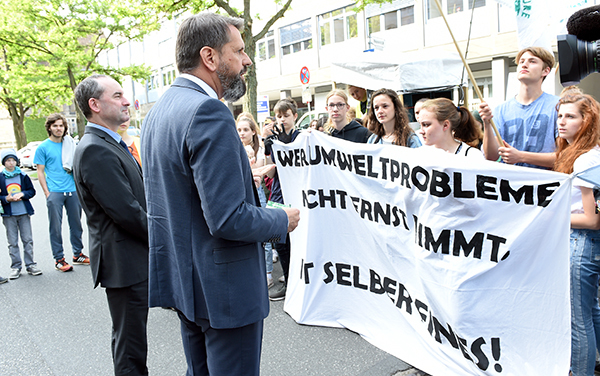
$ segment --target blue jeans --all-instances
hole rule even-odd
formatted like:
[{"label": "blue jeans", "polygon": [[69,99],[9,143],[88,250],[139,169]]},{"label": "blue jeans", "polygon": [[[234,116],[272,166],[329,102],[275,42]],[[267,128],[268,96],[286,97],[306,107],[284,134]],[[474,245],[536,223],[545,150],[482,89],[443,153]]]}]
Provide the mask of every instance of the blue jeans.
[{"label": "blue jeans", "polygon": [[[266,264],[266,272],[268,273],[272,273],[273,269],[273,259],[272,244],[270,243],[264,243],[265,254]],[[266,207],[267,201],[266,196],[262,188],[263,187],[258,187],[257,189],[261,207]]]},{"label": "blue jeans", "polygon": [[57,261],[64,257],[64,252],[62,238],[62,229],[63,207],[65,207],[70,230],[70,240],[74,256],[79,256],[83,250],[81,217],[82,209],[77,196],[77,192],[50,192],[47,203],[49,222],[50,241],[54,259]]},{"label": "blue jeans", "polygon": [[570,239],[571,258],[570,262],[571,276],[571,324],[572,328],[571,369],[574,376],[593,376],[596,356],[596,348],[600,349],[600,309],[598,299],[598,292],[600,276],[600,231],[572,229]]},{"label": "blue jeans", "polygon": [[33,259],[33,243],[30,217],[27,213],[22,215],[18,215],[6,217],[2,217],[4,225],[6,229],[9,252],[11,260],[11,268],[21,270],[22,266],[22,261],[18,243],[19,233],[23,244],[25,265],[26,267],[35,266],[36,264]]}]

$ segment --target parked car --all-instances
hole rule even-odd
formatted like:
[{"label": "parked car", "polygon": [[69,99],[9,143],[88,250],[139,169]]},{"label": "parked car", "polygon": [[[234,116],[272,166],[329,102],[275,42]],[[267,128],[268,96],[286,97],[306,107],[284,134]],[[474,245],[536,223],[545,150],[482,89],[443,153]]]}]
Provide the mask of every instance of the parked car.
[{"label": "parked car", "polygon": [[21,167],[25,168],[36,169],[37,166],[33,163],[34,158],[37,147],[43,142],[39,141],[34,141],[36,142],[31,142],[21,149],[17,151],[17,155],[19,158]]},{"label": "parked car", "polygon": [[302,115],[298,121],[296,123],[295,128],[299,130],[307,129],[310,123],[313,119],[328,118],[328,113],[319,111],[311,111]]}]

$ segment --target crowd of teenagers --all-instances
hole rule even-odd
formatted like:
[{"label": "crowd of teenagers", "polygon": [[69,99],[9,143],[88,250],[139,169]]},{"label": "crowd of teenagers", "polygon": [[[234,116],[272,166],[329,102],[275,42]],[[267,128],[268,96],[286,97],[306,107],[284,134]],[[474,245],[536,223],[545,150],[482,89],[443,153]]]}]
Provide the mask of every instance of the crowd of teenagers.
[{"label": "crowd of teenagers", "polygon": [[[346,91],[334,89],[325,97],[328,117],[310,121],[310,131],[319,131],[351,142],[392,145],[411,148],[434,147],[456,155],[534,168],[550,169],[567,174],[578,173],[600,164],[600,108],[598,102],[575,87],[566,88],[559,97],[543,92],[541,85],[555,64],[553,54],[541,48],[531,47],[519,52],[516,59],[519,88],[517,95],[493,110],[485,103],[480,104],[476,115],[446,98],[423,99],[414,104],[414,112],[420,128],[416,131],[410,126],[408,113],[397,93],[390,89],[370,91],[354,86],[349,86],[348,93],[360,103],[357,109],[350,108]],[[600,309],[598,299],[598,288],[600,281],[600,217],[594,194],[594,184],[575,178],[571,196],[570,275],[572,339],[571,372],[573,376],[592,376],[596,365],[596,353],[600,348]],[[38,165],[38,177],[47,199],[52,249],[57,271],[71,271],[73,267],[65,261],[60,234],[63,205],[68,211],[74,264],[89,264],[89,258],[82,253],[80,216],[81,210],[71,169],[75,147],[66,135],[66,120],[56,114],[49,116],[46,126],[49,138],[37,151],[35,161]],[[236,119],[237,132],[254,171],[254,181],[261,206],[285,207],[275,161],[271,156],[273,139],[286,143],[293,142],[301,132],[294,127],[299,113],[295,100],[287,98],[277,102],[273,109],[274,116],[266,119],[261,129],[251,114],[242,112]],[[9,278],[0,277],[0,284],[19,277],[23,266],[18,241],[19,234],[23,245],[25,271],[34,276],[42,274],[33,258],[33,241],[30,217],[34,212],[30,200],[36,193],[31,179],[19,169],[19,159],[13,148],[1,151],[2,172],[0,176],[0,210],[7,235],[11,267]],[[285,299],[289,270],[291,244],[288,233],[286,241],[263,242],[266,261],[267,287],[272,301]],[[142,164],[139,139],[127,135],[128,121],[115,129],[119,136],[110,135],[126,149],[125,159],[140,176],[136,177],[141,185]],[[273,263],[280,260],[283,273],[278,285],[272,280]],[[493,117],[502,141],[498,140],[492,127]],[[91,80],[113,83],[103,76]],[[92,127],[95,114],[93,110],[88,118]]]},{"label": "crowd of teenagers", "polygon": [[[419,126],[417,131],[410,126],[408,113],[397,93],[390,89],[370,91],[354,86],[348,86],[348,93],[361,104],[354,112],[348,103],[348,95],[343,90],[334,89],[326,97],[327,118],[313,119],[309,126],[309,131],[321,131],[332,136],[354,142],[386,144],[415,148],[428,146],[466,157],[534,168],[549,169],[569,174],[581,172],[600,163],[600,123],[598,102],[575,87],[564,89],[560,97],[543,92],[542,85],[555,63],[552,53],[538,47],[530,47],[519,52],[516,58],[517,74],[520,84],[518,95],[492,110],[486,102],[482,103],[474,113],[446,98],[422,98],[414,104],[414,114]],[[592,184],[577,178],[573,182],[571,212],[571,251],[572,375],[592,376],[596,365],[596,351],[600,349],[600,309],[598,299],[598,289],[600,281],[600,215],[597,210]],[[248,114],[241,114],[237,121],[240,138],[247,147],[248,156],[257,167],[275,163],[270,156],[273,136],[285,143],[293,142],[300,132],[293,126],[298,115],[296,102],[288,98],[279,101],[274,108],[275,118],[268,118],[261,132],[254,119]],[[287,277],[289,272],[290,240],[288,235],[286,243],[276,245],[273,250],[268,242],[265,247],[270,300],[285,299]],[[284,204],[276,168],[256,182],[261,200]],[[280,287],[274,286],[271,275],[274,256],[278,253],[283,271]],[[492,127],[493,118],[503,143],[497,139]]]}]

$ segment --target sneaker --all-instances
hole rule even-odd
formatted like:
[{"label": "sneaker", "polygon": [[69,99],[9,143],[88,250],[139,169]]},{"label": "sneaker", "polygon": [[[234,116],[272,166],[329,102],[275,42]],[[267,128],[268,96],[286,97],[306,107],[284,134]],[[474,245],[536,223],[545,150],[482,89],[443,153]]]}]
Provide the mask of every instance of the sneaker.
[{"label": "sneaker", "polygon": [[272,291],[269,294],[269,299],[272,301],[277,301],[285,299],[286,291],[286,285],[284,284],[282,285],[281,285],[279,289]]},{"label": "sneaker", "polygon": [[8,282],[8,278],[2,277],[0,275],[0,284],[2,284]]},{"label": "sneaker", "polygon": [[267,283],[268,289],[269,289],[274,286],[274,281],[272,277],[267,277]]},{"label": "sneaker", "polygon": [[8,278],[11,280],[18,279],[20,277],[21,273],[21,269],[12,269],[12,270]]},{"label": "sneaker", "polygon": [[277,263],[279,259],[279,257],[278,253],[274,248],[273,251],[273,263]]},{"label": "sneaker", "polygon": [[63,272],[67,272],[73,270],[73,266],[70,265],[65,261],[64,256],[63,258],[55,262],[55,268],[60,271]]},{"label": "sneaker", "polygon": [[282,275],[282,276],[278,278],[278,281],[281,283],[285,283],[285,276]]},{"label": "sneaker", "polygon": [[73,259],[73,264],[76,265],[89,265],[90,261],[89,262],[89,257],[85,255],[82,253],[81,252],[79,256],[74,256]]},{"label": "sneaker", "polygon": [[35,266],[30,266],[26,268],[28,274],[33,276],[37,276],[42,274],[42,271]]}]

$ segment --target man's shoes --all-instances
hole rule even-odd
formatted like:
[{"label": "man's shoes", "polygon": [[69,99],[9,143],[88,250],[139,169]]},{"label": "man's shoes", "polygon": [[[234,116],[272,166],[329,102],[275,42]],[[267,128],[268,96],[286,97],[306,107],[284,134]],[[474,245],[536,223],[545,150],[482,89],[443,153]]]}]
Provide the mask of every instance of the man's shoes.
[{"label": "man's shoes", "polygon": [[89,257],[85,255],[82,253],[81,252],[79,256],[74,256],[73,259],[73,264],[76,265],[88,265],[90,264]]},{"label": "man's shoes", "polygon": [[8,278],[2,277],[0,275],[0,284],[2,284],[8,282]]},{"label": "man's shoes", "polygon": [[286,285],[284,284],[282,285],[281,285],[279,289],[269,292],[269,299],[272,301],[277,301],[285,299],[286,291]]},{"label": "man's shoes", "polygon": [[18,279],[20,277],[21,273],[21,269],[12,269],[10,274],[8,278],[11,280]]},{"label": "man's shoes", "polygon": [[42,271],[35,266],[33,265],[34,266],[30,266],[26,269],[28,274],[33,276],[37,276],[42,274]]},{"label": "man's shoes", "polygon": [[73,271],[73,266],[68,264],[63,257],[63,258],[55,262],[55,268],[60,271],[63,272]]}]

